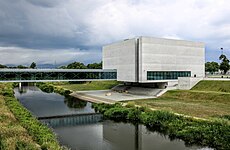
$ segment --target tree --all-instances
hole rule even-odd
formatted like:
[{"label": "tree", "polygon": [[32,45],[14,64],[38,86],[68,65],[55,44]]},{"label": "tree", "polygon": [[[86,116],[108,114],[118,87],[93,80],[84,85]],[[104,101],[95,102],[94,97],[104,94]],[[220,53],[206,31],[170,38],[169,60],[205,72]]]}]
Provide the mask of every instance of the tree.
[{"label": "tree", "polygon": [[25,69],[29,67],[27,67],[22,65],[18,65],[17,68],[20,69]]},{"label": "tree", "polygon": [[36,63],[34,62],[32,62],[30,66],[30,68],[35,69],[36,67]]},{"label": "tree", "polygon": [[72,63],[68,65],[67,64],[67,69],[87,69],[87,67],[82,63],[78,62],[74,62]]},{"label": "tree", "polygon": [[89,69],[102,69],[102,60],[100,63],[96,63],[88,64],[87,67]]},{"label": "tree", "polygon": [[219,69],[219,64],[216,62],[206,62],[205,65],[205,71],[208,72],[213,73],[218,71]]},{"label": "tree", "polygon": [[100,63],[96,63],[88,64],[87,66],[83,64],[85,63],[78,62],[75,62],[71,63],[66,66],[60,66],[59,69],[102,69],[102,61]]},{"label": "tree", "polygon": [[7,68],[7,66],[0,64],[0,68]]},{"label": "tree", "polygon": [[223,73],[224,74],[226,74],[229,69],[230,69],[229,60],[224,54],[221,54],[219,58],[219,60],[223,61],[221,62],[219,68]]},{"label": "tree", "polygon": [[57,67],[60,69],[67,69],[67,66],[59,66],[61,67]]}]

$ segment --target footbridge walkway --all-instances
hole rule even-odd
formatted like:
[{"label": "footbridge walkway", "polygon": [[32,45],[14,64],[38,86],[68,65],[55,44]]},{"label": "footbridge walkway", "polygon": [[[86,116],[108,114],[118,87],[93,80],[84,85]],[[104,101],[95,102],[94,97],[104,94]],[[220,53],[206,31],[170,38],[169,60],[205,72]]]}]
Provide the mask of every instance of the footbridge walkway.
[{"label": "footbridge walkway", "polygon": [[42,82],[63,81],[87,81],[112,80],[116,80],[117,78],[117,71],[112,69],[0,69],[0,82]]},{"label": "footbridge walkway", "polygon": [[103,120],[103,115],[99,113],[86,113],[84,114],[72,114],[66,115],[52,116],[42,117],[38,117],[38,121],[39,120],[44,123],[54,128],[55,127],[60,127],[69,126],[78,125],[89,124],[96,123]]}]

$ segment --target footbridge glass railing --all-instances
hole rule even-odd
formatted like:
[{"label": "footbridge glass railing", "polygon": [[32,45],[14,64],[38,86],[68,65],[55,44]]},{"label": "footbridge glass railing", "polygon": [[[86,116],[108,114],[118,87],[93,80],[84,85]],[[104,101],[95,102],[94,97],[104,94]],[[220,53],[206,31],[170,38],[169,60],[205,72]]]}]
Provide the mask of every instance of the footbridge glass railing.
[{"label": "footbridge glass railing", "polygon": [[23,82],[28,82],[33,81],[37,82],[42,81],[83,81],[102,80],[116,80],[117,78],[117,74],[116,70],[104,69],[106,70],[100,69],[0,69],[0,82],[11,82],[9,81],[16,82],[14,81]]},{"label": "footbridge glass railing", "polygon": [[87,114],[79,114],[67,115],[59,116],[41,117],[37,118],[42,122],[48,125],[48,126],[55,127],[60,127],[69,126],[78,125],[89,124],[96,123],[100,121],[102,121],[103,115],[98,113],[91,113]]}]

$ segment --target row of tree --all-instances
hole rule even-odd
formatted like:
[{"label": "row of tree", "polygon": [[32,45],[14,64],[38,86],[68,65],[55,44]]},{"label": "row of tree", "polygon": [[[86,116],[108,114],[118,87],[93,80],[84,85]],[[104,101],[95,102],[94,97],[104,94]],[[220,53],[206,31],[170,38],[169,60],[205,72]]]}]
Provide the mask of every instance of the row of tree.
[{"label": "row of tree", "polygon": [[219,60],[221,60],[220,64],[219,64],[216,62],[206,62],[205,65],[205,71],[211,73],[218,72],[219,70],[224,74],[225,74],[230,70],[229,59],[225,56],[227,55],[222,54],[221,56],[220,54]]},{"label": "row of tree", "polygon": [[31,68],[32,69],[36,69],[36,63],[34,62],[33,61],[29,67],[21,65],[11,67],[4,65],[0,64],[0,68],[13,68],[22,69],[26,69]]},{"label": "row of tree", "polygon": [[[68,65],[59,67],[61,69],[102,69],[102,62],[98,63],[94,63],[85,65],[84,63],[78,62],[74,62],[69,64]],[[26,69],[30,68],[32,69],[36,69],[37,66],[35,62],[32,62],[30,66],[29,67],[21,65],[16,66],[12,67],[11,67],[4,65],[0,64],[0,68],[11,68]]]},{"label": "row of tree", "polygon": [[[223,53],[221,56],[220,54],[219,60],[221,60],[221,62],[219,65],[218,63],[213,61],[211,62],[206,62],[205,65],[205,71],[211,73],[218,72],[219,70],[224,74],[226,74],[230,69],[229,60]],[[61,69],[102,69],[102,61],[99,63],[94,63],[85,65],[84,63],[79,62],[75,62],[68,64],[69,65],[58,67]],[[33,61],[29,67],[21,65],[15,66],[17,67],[9,67],[5,65],[0,64],[0,68],[15,68],[24,69],[28,68],[35,69],[37,65],[36,65],[35,61],[34,63]]]},{"label": "row of tree", "polygon": [[62,66],[58,68],[63,69],[102,69],[102,62],[98,63],[94,63],[85,65],[84,63],[78,62],[74,62],[69,64],[66,66]]}]

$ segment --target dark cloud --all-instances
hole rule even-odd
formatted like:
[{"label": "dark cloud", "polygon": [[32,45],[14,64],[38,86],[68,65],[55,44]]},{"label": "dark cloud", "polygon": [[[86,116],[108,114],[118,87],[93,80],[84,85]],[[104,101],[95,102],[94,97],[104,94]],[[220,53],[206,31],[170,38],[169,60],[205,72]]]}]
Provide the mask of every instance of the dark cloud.
[{"label": "dark cloud", "polygon": [[[1,49],[11,47],[7,49],[9,55],[6,56],[16,55],[15,51],[24,49],[33,50],[41,50],[48,53],[53,50],[63,51],[72,49],[72,51],[79,50],[95,53],[95,50],[100,50],[102,45],[128,38],[139,36],[149,36],[174,38],[206,42],[207,46],[207,60],[217,59],[216,55],[219,54],[215,51],[220,47],[225,47],[227,55],[230,48],[230,42],[226,39],[230,39],[230,26],[228,17],[230,13],[229,4],[228,0],[219,1],[205,0],[201,1],[197,0],[189,0],[185,2],[184,0],[129,0],[64,0],[0,0],[0,45]],[[83,57],[89,62],[94,59],[89,57]],[[66,61],[72,61],[71,57],[67,57]],[[100,59],[97,54],[95,58]]]},{"label": "dark cloud", "polygon": [[34,5],[44,7],[53,7],[57,6],[62,2],[67,1],[69,0],[25,0],[28,2]]},{"label": "dark cloud", "polygon": [[[80,47],[82,42],[85,40],[85,36],[82,37],[84,29],[82,31],[73,21],[64,8],[59,8],[56,1],[49,2],[49,1],[22,0],[14,3],[11,3],[7,1],[0,1],[0,7],[4,7],[0,9],[0,18],[1,22],[0,27],[0,44],[8,44],[9,46],[16,45],[20,47],[41,48],[59,48]],[[44,8],[47,6],[52,6],[52,8]],[[43,7],[39,7],[40,5],[45,6]],[[33,5],[30,4],[33,3]]]}]

